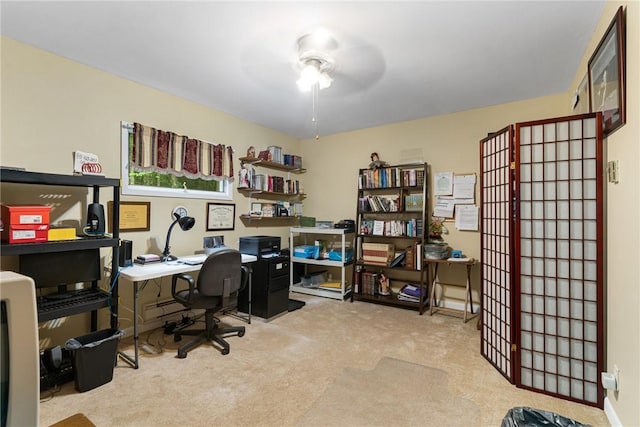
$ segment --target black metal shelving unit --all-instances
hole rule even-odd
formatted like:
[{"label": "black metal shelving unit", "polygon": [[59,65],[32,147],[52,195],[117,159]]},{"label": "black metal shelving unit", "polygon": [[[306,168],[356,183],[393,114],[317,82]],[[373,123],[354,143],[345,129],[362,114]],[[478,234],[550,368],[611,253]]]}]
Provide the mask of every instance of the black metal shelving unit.
[{"label": "black metal shelving unit", "polygon": [[[0,182],[29,185],[48,186],[61,186],[84,187],[92,190],[94,203],[99,203],[99,198],[100,189],[109,187],[113,188],[113,211],[111,217],[111,228],[112,232],[110,237],[90,237],[74,240],[40,243],[0,244],[0,256],[18,256],[38,254],[50,254],[60,252],[85,251],[95,251],[101,248],[112,248],[111,272],[118,271],[119,225],[120,181],[116,179],[97,176],[52,174],[4,168],[0,168]],[[93,280],[90,287],[79,290],[68,291],[62,294],[56,294],[55,298],[39,297],[37,301],[39,322],[82,313],[91,312],[91,328],[94,332],[97,328],[97,311],[102,308],[110,307],[111,311],[110,322],[112,328],[117,328],[117,312],[118,290],[117,284],[113,284],[110,294],[100,289],[97,280]]]}]

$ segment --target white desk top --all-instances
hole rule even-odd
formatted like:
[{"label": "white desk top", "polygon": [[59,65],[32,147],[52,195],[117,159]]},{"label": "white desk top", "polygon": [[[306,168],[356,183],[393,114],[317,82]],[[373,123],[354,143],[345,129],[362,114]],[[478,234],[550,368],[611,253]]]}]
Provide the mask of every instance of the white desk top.
[{"label": "white desk top", "polygon": [[[158,278],[186,272],[197,271],[201,269],[202,264],[196,265],[189,265],[181,263],[178,261],[160,262],[142,265],[136,264],[130,267],[123,267],[120,271],[120,277],[133,282]],[[242,263],[251,263],[257,261],[257,257],[252,255],[242,254]]]}]

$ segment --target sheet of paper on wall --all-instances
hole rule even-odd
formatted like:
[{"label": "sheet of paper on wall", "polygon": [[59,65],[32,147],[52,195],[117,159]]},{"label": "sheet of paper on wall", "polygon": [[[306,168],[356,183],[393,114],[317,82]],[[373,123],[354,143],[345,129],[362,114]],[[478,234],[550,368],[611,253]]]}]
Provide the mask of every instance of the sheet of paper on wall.
[{"label": "sheet of paper on wall", "polygon": [[477,206],[473,205],[456,205],[455,210],[455,224],[457,229],[462,230],[477,231],[478,229],[479,210]]},{"label": "sheet of paper on wall", "polygon": [[454,213],[455,202],[452,196],[436,196],[435,205],[433,213],[433,217],[449,218],[453,218]]},{"label": "sheet of paper on wall", "polygon": [[463,200],[467,199],[474,199],[475,195],[475,188],[476,178],[475,174],[469,174],[467,175],[455,175],[453,179],[453,196],[455,199],[459,199]]},{"label": "sheet of paper on wall", "polygon": [[435,174],[434,180],[435,184],[434,194],[437,196],[442,195],[453,195],[453,172],[440,172]]}]

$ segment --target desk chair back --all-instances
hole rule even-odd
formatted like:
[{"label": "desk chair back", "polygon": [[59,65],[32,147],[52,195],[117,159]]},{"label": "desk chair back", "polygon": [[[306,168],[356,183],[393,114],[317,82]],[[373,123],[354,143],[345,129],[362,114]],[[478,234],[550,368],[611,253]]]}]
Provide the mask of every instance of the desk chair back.
[{"label": "desk chair back", "polygon": [[231,294],[240,290],[243,284],[241,255],[239,251],[228,248],[224,248],[209,255],[205,261],[199,274],[197,287],[199,292],[203,295],[208,296],[222,296],[227,299]]},{"label": "desk chair back", "polygon": [[[174,276],[172,291],[174,297],[177,301],[190,308],[197,308],[212,309],[218,307],[228,307],[236,302],[238,293],[245,287],[248,279],[248,271],[242,264],[242,258],[239,251],[229,248],[223,248],[209,255],[203,264],[195,284],[191,276],[184,274]],[[176,279],[182,279],[189,283],[189,288],[180,291],[176,290]]]}]

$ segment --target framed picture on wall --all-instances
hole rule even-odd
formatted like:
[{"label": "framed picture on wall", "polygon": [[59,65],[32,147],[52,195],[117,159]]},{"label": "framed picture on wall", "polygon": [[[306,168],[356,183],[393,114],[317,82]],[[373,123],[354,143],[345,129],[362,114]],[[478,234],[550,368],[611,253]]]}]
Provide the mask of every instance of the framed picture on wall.
[{"label": "framed picture on wall", "polygon": [[206,231],[229,230],[233,230],[235,227],[235,204],[207,203],[207,224]]},{"label": "framed picture on wall", "polygon": [[603,133],[605,137],[610,134],[624,124],[626,120],[625,111],[625,70],[626,66],[625,55],[625,26],[624,9],[620,7],[588,63],[588,69],[590,100],[590,112],[603,112]]}]

